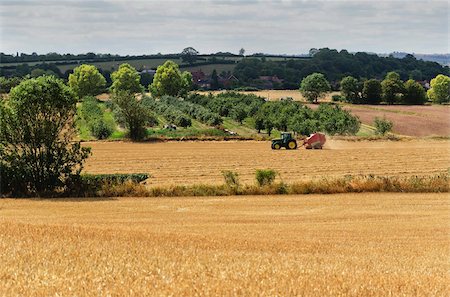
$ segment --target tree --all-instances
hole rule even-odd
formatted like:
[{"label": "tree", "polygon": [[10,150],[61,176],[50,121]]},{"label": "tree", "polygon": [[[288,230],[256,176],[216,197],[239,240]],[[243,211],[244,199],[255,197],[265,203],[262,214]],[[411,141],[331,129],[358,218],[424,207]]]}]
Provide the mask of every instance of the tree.
[{"label": "tree", "polygon": [[423,75],[422,71],[418,70],[419,69],[416,69],[412,70],[409,74],[409,78],[415,80],[415,81],[419,81],[423,79]]},{"label": "tree", "polygon": [[359,87],[358,80],[355,78],[351,76],[347,76],[342,79],[340,83],[340,88],[342,96],[344,96],[345,100],[351,103],[359,103],[360,96],[359,93]]},{"label": "tree", "polygon": [[106,81],[102,74],[98,71],[96,67],[92,65],[82,65],[75,68],[72,74],[69,75],[68,83],[71,88],[75,93],[79,99],[84,98],[82,97],[90,95],[94,96],[97,95],[103,91],[106,85]]},{"label": "tree", "polygon": [[387,133],[392,131],[393,126],[393,122],[386,119],[385,117],[381,118],[376,117],[374,120],[374,125],[376,130],[376,134],[385,136],[384,135]]},{"label": "tree", "polygon": [[243,120],[247,117],[247,113],[244,106],[241,104],[239,104],[232,109],[230,116],[240,124],[242,124]]},{"label": "tree", "polygon": [[121,91],[114,94],[112,98],[113,103],[118,107],[115,110],[115,115],[118,122],[124,125],[129,131],[129,136],[131,139],[136,141],[144,139],[146,135],[146,131],[145,127],[147,123],[152,120],[151,114],[147,108],[142,104],[142,101],[138,101],[134,94],[125,91]]},{"label": "tree", "polygon": [[182,61],[185,63],[193,64],[196,62],[198,53],[199,53],[198,51],[191,47],[184,48],[181,54]]},{"label": "tree", "polygon": [[181,73],[177,64],[170,60],[168,60],[162,65],[158,66],[157,70],[152,83],[149,88],[153,96],[160,97],[165,95],[172,96],[185,96],[192,86],[192,76],[189,72],[185,72]]},{"label": "tree", "polygon": [[178,95],[182,97],[186,97],[188,93],[192,88],[193,83],[193,79],[192,75],[189,71],[185,71],[181,73],[181,88],[178,94]]},{"label": "tree", "polygon": [[4,94],[9,93],[12,88],[18,85],[19,85],[22,80],[22,78],[16,77],[12,77],[8,78],[4,77],[0,77],[0,94]]},{"label": "tree", "polygon": [[376,79],[371,79],[366,81],[365,80],[362,92],[362,97],[365,103],[370,104],[379,104],[381,100],[382,96],[382,89],[380,81]]},{"label": "tree", "polygon": [[333,106],[329,104],[321,104],[315,112],[315,117],[318,122],[320,131],[323,131],[331,135],[355,135],[359,131],[360,127],[360,121],[358,117],[353,115],[349,112],[347,110],[343,110],[339,105]]},{"label": "tree", "polygon": [[450,77],[440,74],[435,77],[435,78],[431,80],[430,85],[431,87],[427,92],[428,97],[435,103],[443,103],[450,102]]},{"label": "tree", "polygon": [[213,71],[211,75],[211,83],[210,88],[211,90],[215,90],[219,89],[219,82],[217,73],[216,69],[213,69]]},{"label": "tree", "polygon": [[421,85],[421,84],[411,79],[409,79],[409,80],[405,82],[404,87],[405,93],[404,91],[403,102],[406,104],[424,104],[426,101],[426,94],[425,90]]},{"label": "tree", "polygon": [[239,55],[242,56],[244,56],[245,52],[245,49],[243,48],[242,47],[239,51]]},{"label": "tree", "polygon": [[262,116],[258,115],[257,114],[254,118],[254,128],[259,132],[257,133],[261,133],[261,130],[264,129],[264,118]]},{"label": "tree", "polygon": [[0,164],[1,188],[2,192],[10,192],[14,195],[44,195],[65,190],[72,181],[79,176],[85,160],[89,154],[89,148],[82,148],[79,142],[73,142],[76,132],[74,117],[76,113],[76,98],[69,88],[60,80],[52,76],[42,76],[37,78],[26,80],[11,90],[8,101],[0,103],[0,151],[1,155]]},{"label": "tree", "polygon": [[30,74],[31,78],[34,78],[45,75],[52,75],[56,77],[58,77],[58,75],[54,72],[51,70],[46,70],[38,68],[34,69],[33,69]]},{"label": "tree", "polygon": [[381,83],[382,89],[382,94],[383,98],[388,104],[392,104],[398,101],[398,95],[404,92],[404,86],[399,74],[395,72],[389,72]]},{"label": "tree", "polygon": [[326,79],[324,75],[320,73],[313,73],[302,80],[300,90],[302,94],[308,101],[317,103],[318,99],[322,97],[326,92],[330,91],[331,88],[329,83]]},{"label": "tree", "polygon": [[123,91],[131,93],[139,93],[144,91],[143,87],[140,83],[140,76],[136,69],[129,64],[125,63],[119,66],[119,69],[111,74],[112,84],[110,88],[113,93],[117,93]]}]

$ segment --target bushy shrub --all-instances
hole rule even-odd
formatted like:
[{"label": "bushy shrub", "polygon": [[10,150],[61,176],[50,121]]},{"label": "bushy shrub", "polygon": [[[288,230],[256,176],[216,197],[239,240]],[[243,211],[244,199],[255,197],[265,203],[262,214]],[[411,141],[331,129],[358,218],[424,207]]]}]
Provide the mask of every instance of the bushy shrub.
[{"label": "bushy shrub", "polygon": [[376,130],[376,134],[385,136],[384,135],[387,133],[392,131],[393,126],[393,122],[386,119],[385,117],[381,118],[376,117],[374,121],[374,125]]},{"label": "bushy shrub", "polygon": [[128,183],[138,184],[144,181],[150,177],[150,175],[145,173],[134,173],[130,174],[84,174],[80,175],[77,179],[73,179],[71,184],[68,190],[68,194],[80,196],[97,196],[99,191],[103,189],[101,188],[108,187],[119,186]]},{"label": "bushy shrub", "polygon": [[106,139],[110,136],[111,136],[114,131],[114,126],[110,123],[107,122],[102,118],[91,121],[88,125],[92,135],[98,139]]},{"label": "bushy shrub", "polygon": [[83,98],[83,102],[81,106],[80,111],[81,115],[86,122],[90,132],[92,136],[98,139],[105,139],[109,137],[114,131],[115,125],[114,121],[105,121],[104,114],[96,98],[92,96],[88,96]]},{"label": "bushy shrub", "polygon": [[237,172],[231,171],[225,170],[227,171],[222,171],[222,174],[224,178],[225,184],[227,187],[235,192],[237,192],[240,187],[240,182],[239,175]]},{"label": "bushy shrub", "polygon": [[259,169],[257,170],[256,171],[256,180],[258,185],[261,186],[271,185],[274,181],[277,174],[277,173],[275,170],[271,169]]},{"label": "bushy shrub", "polygon": [[332,101],[335,102],[340,102],[344,101],[344,97],[340,95],[332,95]]}]

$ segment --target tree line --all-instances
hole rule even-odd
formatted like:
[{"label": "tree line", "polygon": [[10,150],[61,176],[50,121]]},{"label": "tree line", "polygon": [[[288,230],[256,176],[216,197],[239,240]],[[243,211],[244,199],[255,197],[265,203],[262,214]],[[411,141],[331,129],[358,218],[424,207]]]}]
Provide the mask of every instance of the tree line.
[{"label": "tree line", "polygon": [[388,73],[393,71],[397,72],[402,80],[412,79],[416,81],[426,80],[429,81],[439,74],[450,75],[450,68],[447,66],[443,66],[435,62],[429,62],[416,59],[413,55],[408,55],[401,59],[395,58],[391,56],[387,57],[380,57],[375,54],[371,54],[360,52],[354,54],[350,53],[345,50],[338,51],[332,49],[324,48],[313,53],[312,58],[298,59],[289,59],[278,61],[274,61],[263,58],[243,58],[236,66],[233,73],[239,80],[241,86],[251,86],[258,87],[261,83],[259,77],[264,76],[277,76],[283,83],[275,83],[273,88],[280,89],[294,89],[298,88],[298,81],[314,73],[322,73],[331,83],[331,87],[337,91],[339,87],[339,81],[346,76],[351,76],[360,80],[373,79],[383,79]]}]

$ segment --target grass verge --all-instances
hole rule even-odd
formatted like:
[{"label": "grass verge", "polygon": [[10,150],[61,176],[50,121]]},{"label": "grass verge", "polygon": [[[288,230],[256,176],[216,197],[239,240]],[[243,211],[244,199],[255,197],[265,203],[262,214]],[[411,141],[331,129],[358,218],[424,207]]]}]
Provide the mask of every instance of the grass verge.
[{"label": "grass verge", "polygon": [[279,182],[263,186],[251,185],[244,185],[238,188],[230,187],[226,185],[206,185],[202,184],[192,185],[181,185],[148,187],[140,183],[136,183],[129,180],[121,184],[113,185],[108,184],[103,186],[97,191],[97,195],[103,197],[121,197],[125,196],[144,197],[169,197],[192,196],[217,196],[240,195],[263,195],[286,194],[325,194],[348,193],[377,192],[406,192],[410,193],[417,192],[450,192],[449,176],[448,172],[431,176],[384,176],[364,175],[350,176],[304,180],[289,184],[283,182]]}]

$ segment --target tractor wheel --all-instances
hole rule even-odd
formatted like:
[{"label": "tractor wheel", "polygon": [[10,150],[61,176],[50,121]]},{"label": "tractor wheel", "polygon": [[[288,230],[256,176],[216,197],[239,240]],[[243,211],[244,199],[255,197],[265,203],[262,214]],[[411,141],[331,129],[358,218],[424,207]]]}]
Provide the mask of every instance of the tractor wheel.
[{"label": "tractor wheel", "polygon": [[296,141],[290,141],[287,146],[288,149],[295,149],[297,148],[297,144]]},{"label": "tractor wheel", "polygon": [[281,145],[278,143],[276,143],[272,145],[272,149],[277,150],[281,149]]}]

